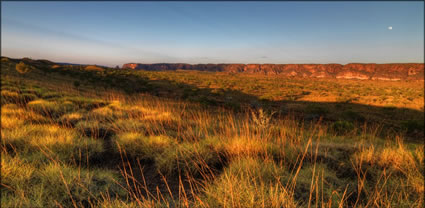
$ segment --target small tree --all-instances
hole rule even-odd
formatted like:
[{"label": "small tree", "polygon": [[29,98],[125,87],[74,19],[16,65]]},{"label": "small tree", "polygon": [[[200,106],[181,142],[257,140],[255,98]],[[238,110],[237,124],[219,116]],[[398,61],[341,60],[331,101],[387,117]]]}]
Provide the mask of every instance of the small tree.
[{"label": "small tree", "polygon": [[16,70],[19,72],[17,73],[24,74],[25,74],[31,71],[33,69],[30,66],[21,61],[20,63],[16,65]]}]

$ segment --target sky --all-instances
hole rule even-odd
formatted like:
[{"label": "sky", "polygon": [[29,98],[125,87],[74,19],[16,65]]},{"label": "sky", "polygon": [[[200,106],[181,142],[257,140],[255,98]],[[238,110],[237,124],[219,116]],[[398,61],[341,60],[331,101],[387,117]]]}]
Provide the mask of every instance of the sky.
[{"label": "sky", "polygon": [[424,2],[300,2],[196,2],[190,1],[172,2],[7,2],[1,1],[1,55],[14,58],[29,57],[35,59],[45,59],[60,62],[114,66],[129,63],[260,63],[287,64],[294,63],[424,63]]}]

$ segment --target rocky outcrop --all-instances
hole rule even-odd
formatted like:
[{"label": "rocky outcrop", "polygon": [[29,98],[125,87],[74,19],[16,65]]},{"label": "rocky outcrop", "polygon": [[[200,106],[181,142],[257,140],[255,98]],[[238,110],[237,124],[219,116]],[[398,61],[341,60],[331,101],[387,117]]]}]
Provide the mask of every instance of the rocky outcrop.
[{"label": "rocky outcrop", "polygon": [[188,70],[211,71],[239,73],[257,73],[269,75],[282,75],[290,77],[301,77],[324,78],[350,79],[371,80],[388,80],[392,81],[405,80],[424,80],[424,64],[420,63],[392,64],[370,64],[352,63],[344,65],[338,64],[196,64],[194,65],[181,63],[171,64],[166,63],[152,64],[146,64],[130,63],[123,65],[122,69],[129,69],[153,71],[178,70],[179,69]]}]

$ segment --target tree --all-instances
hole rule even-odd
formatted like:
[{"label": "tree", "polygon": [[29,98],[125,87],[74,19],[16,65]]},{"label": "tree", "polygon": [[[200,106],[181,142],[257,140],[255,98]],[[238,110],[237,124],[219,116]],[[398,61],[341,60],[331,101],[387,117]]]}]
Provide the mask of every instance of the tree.
[{"label": "tree", "polygon": [[20,63],[16,65],[16,70],[21,74],[25,74],[31,71],[32,69],[32,67],[28,65],[21,61]]}]

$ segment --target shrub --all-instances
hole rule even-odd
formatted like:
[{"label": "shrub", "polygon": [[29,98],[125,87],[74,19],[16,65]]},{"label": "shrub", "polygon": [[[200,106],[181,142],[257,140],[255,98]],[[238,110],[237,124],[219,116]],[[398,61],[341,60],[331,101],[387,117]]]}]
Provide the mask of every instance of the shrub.
[{"label": "shrub", "polygon": [[80,82],[78,81],[74,81],[73,83],[74,87],[78,88],[80,86]]},{"label": "shrub", "polygon": [[353,130],[354,130],[354,124],[348,121],[336,121],[330,126],[333,131],[338,134],[345,134]]},{"label": "shrub", "polygon": [[265,129],[265,128],[269,127],[271,118],[274,113],[268,113],[264,112],[262,108],[261,108],[256,112],[252,111],[251,113],[252,117],[251,117],[253,122],[257,127],[261,129]]},{"label": "shrub", "polygon": [[16,70],[21,74],[25,74],[31,71],[33,68],[30,66],[21,61],[20,63],[16,65]]}]

